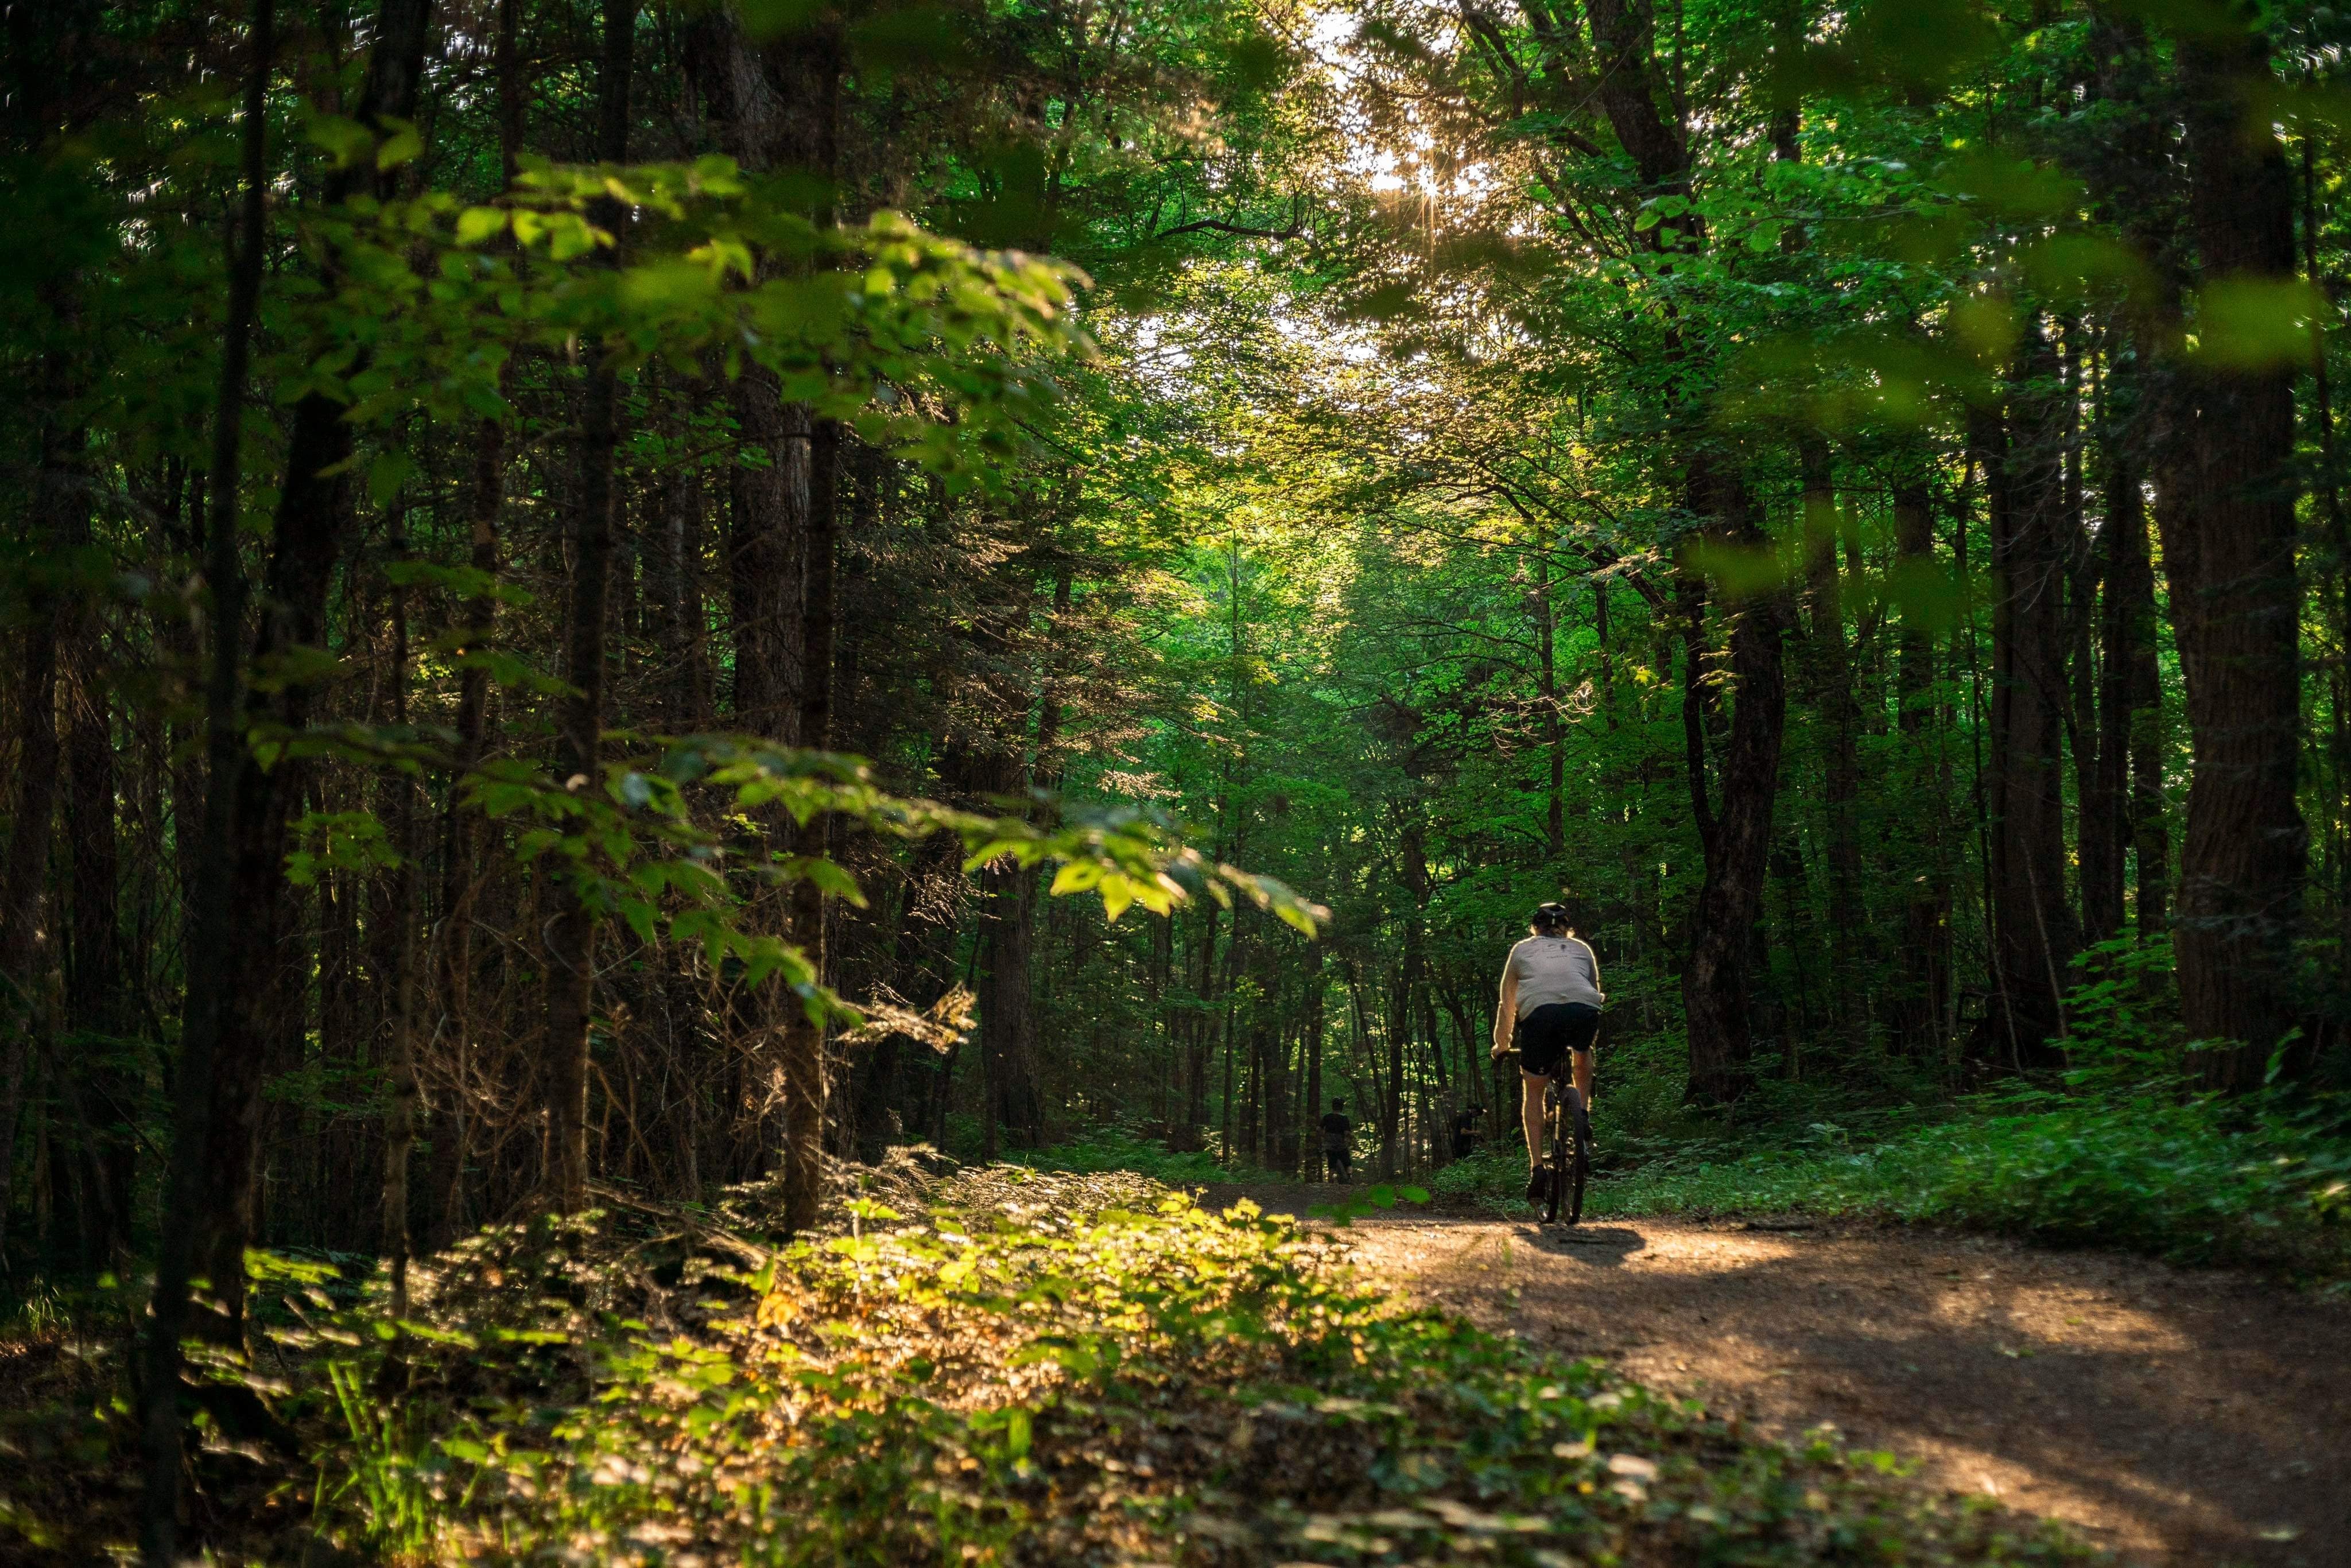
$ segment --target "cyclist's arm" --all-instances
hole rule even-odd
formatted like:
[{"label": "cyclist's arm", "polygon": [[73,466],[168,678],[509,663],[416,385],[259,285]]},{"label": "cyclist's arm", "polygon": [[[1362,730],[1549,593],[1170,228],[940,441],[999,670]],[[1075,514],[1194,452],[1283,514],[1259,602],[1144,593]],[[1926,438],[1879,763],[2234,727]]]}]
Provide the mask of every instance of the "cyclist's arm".
[{"label": "cyclist's arm", "polygon": [[1501,981],[1493,1031],[1492,1055],[1499,1056],[1506,1053],[1510,1046],[1514,1031],[1518,985],[1515,971],[1506,963]]},{"label": "cyclist's arm", "polygon": [[1595,949],[1587,942],[1581,943],[1590,959],[1592,970],[1592,983],[1595,990],[1601,992],[1604,1000],[1605,990]]}]

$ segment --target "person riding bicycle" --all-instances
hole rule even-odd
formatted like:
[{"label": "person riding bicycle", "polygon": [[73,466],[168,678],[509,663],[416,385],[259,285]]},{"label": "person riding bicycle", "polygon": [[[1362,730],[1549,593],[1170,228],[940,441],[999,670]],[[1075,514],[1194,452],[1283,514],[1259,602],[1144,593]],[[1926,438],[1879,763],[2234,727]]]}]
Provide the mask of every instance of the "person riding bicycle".
[{"label": "person riding bicycle", "polygon": [[1522,1078],[1522,1122],[1531,1169],[1527,1192],[1529,1202],[1543,1201],[1545,1172],[1541,1163],[1545,1093],[1563,1058],[1572,1056],[1572,1079],[1588,1108],[1592,1083],[1592,1049],[1604,1003],[1596,956],[1573,932],[1566,906],[1548,901],[1538,907],[1530,921],[1530,936],[1512,946],[1502,971],[1491,1054],[1498,1061],[1515,1047],[1520,1051]]}]

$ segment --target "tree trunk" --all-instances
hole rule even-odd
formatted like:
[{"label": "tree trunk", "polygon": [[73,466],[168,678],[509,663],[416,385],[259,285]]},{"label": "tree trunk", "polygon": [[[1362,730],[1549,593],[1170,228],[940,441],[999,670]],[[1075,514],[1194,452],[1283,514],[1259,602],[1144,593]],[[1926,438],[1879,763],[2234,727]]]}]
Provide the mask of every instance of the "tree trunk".
[{"label": "tree trunk", "polygon": [[[2086,523],[2082,478],[2084,450],[2078,412],[2090,375],[2091,350],[2082,321],[2069,318],[2064,324],[2068,394],[2065,494],[2061,546],[2065,566],[2065,631],[2070,715],[2066,731],[2074,782],[2075,844],[2082,941],[2086,946],[2108,941],[2120,931],[2123,918],[2122,810],[2118,760],[2108,751],[2108,725],[2102,712],[2102,702],[2115,685],[2104,673],[2096,651],[2103,649],[2101,591],[2107,588],[2113,531],[2104,528],[2094,539]],[[2111,470],[2106,476],[2106,510],[2111,516],[2117,479]]]},{"label": "tree trunk", "polygon": [[[454,1071],[451,1103],[436,1119],[432,1184],[435,1209],[434,1241],[445,1245],[462,1228],[465,1210],[464,1183],[472,1128],[475,1024],[471,1007],[476,874],[485,838],[482,821],[462,804],[462,780],[479,767],[486,749],[490,685],[487,668],[469,665],[461,674],[453,776],[442,827],[441,929],[437,945],[441,1001]],[[504,431],[496,420],[483,420],[477,427],[473,482],[468,502],[471,568],[489,578],[498,571],[505,466]],[[484,653],[494,637],[496,599],[486,593],[466,603],[464,653]],[[520,0],[505,0],[501,19],[510,17]]]},{"label": "tree trunk", "polygon": [[[764,466],[736,468],[735,536],[730,546],[736,646],[735,712],[742,727],[788,744],[828,745],[833,653],[832,580],[840,431],[801,406],[782,404],[773,372],[755,367],[737,382],[736,401],[746,445],[764,455]],[[823,19],[764,48],[752,45],[732,10],[715,7],[694,27],[688,61],[722,143],[750,171],[794,170],[829,183],[838,160],[839,93],[844,58],[838,25]],[[796,1230],[813,1223],[820,1193],[826,1077],[823,1030],[791,999],[773,995],[754,1001],[755,1014],[774,1014],[782,1099],[786,1223]],[[823,969],[823,902],[813,883],[802,882],[783,901],[787,936]],[[824,828],[815,828],[801,852],[822,853]],[[831,219],[820,196],[813,214],[820,225]],[[778,820],[769,824],[771,837],[786,836]]]},{"label": "tree trunk", "polygon": [[267,184],[266,101],[274,56],[273,0],[254,0],[243,108],[242,198],[232,254],[211,465],[205,558],[212,642],[204,696],[210,778],[187,925],[188,973],[180,1051],[174,1080],[174,1119],[140,1397],[143,1490],[140,1513],[141,1550],[144,1568],[172,1568],[178,1563],[178,1500],[182,1469],[182,1348],[208,1197],[213,1074],[235,979],[229,962],[241,939],[232,927],[236,806],[248,752],[238,722],[246,591],[238,543],[244,387],[265,259]]},{"label": "tree trunk", "polygon": [[[1895,1011],[1896,1032],[1913,1059],[1929,1061],[1940,1058],[1950,999],[1949,929],[1952,887],[1945,806],[1949,797],[1949,769],[1940,758],[1940,706],[1930,695],[1936,680],[1934,643],[1918,612],[1907,610],[1896,649],[1897,727],[1905,739],[1910,800],[1926,807],[1909,816],[1915,867],[1906,893]],[[1933,521],[1930,493],[1923,481],[1897,485],[1893,497],[1897,573],[1918,592],[1932,570]]]},{"label": "tree trunk", "polygon": [[[829,748],[832,737],[832,686],[835,639],[835,578],[840,426],[831,420],[816,420],[809,444],[809,496],[805,545],[805,591],[799,738],[802,747]],[[805,1010],[788,1007],[781,1025],[784,1095],[784,1218],[787,1229],[798,1234],[814,1227],[822,1197],[824,1127],[828,1089],[825,1029]],[[791,887],[789,939],[805,953],[820,980],[826,977],[825,906],[819,883],[805,876]],[[819,821],[799,831],[803,854],[826,854],[828,824]]]},{"label": "tree trunk", "polygon": [[[212,1287],[226,1312],[225,1334],[242,1333],[245,1253],[253,1233],[264,1083],[275,1045],[282,1040],[288,1000],[302,994],[306,960],[297,938],[298,903],[284,875],[289,823],[308,790],[314,764],[282,755],[273,764],[232,769],[241,790],[235,810],[234,906],[243,913],[242,940],[230,948],[230,991],[212,1067],[206,1193],[200,1210]],[[254,648],[255,664],[265,670],[326,643],[327,593],[351,523],[350,480],[343,468],[352,453],[352,430],[341,403],[314,392],[295,405]],[[390,0],[381,10],[357,120],[381,134],[393,120],[414,120],[431,0]],[[307,728],[317,694],[312,685],[298,679],[246,692],[247,725],[255,738],[289,739]],[[370,159],[329,175],[325,200],[333,206],[362,193],[363,182],[376,176]]]},{"label": "tree trunk", "polygon": [[1411,1013],[1406,1012],[1403,984],[1400,979],[1387,1004],[1387,1071],[1380,1097],[1380,1176],[1395,1176],[1404,1145],[1404,1038],[1411,1028]]},{"label": "tree trunk", "polygon": [[[56,575],[89,539],[91,488],[86,456],[87,432],[44,420],[40,433],[40,467],[35,480],[36,528],[53,567],[30,585],[16,738],[17,778],[7,859],[0,871],[0,1269],[5,1269],[5,1223],[13,1199],[16,1137],[22,1114],[25,1082],[40,1009],[41,977],[51,963],[47,893],[61,752],[57,720],[60,634],[72,615],[70,589]],[[68,393],[60,361],[52,361],[51,391],[60,403]]]},{"label": "tree trunk", "polygon": [[1991,800],[1994,996],[1989,1045],[2017,1070],[2043,1066],[2059,1060],[2047,1042],[2064,1032],[2063,988],[2078,943],[2065,887],[2066,853],[2060,749],[2064,718],[2063,567],[2059,538],[2064,415],[2056,390],[2056,356],[2036,319],[2011,373],[2007,420],[1988,413],[1976,420],[1991,485],[1994,590]]},{"label": "tree trunk", "polygon": [[[569,789],[601,794],[600,747],[604,707],[610,577],[616,506],[614,474],[618,437],[619,374],[601,344],[581,402],[578,508],[574,521],[575,566],[567,629],[567,681],[574,690],[561,701],[557,735],[557,776]],[[549,1122],[549,1197],[559,1212],[573,1213],[586,1207],[588,1180],[587,1112],[596,914],[578,884],[559,873],[552,889],[555,912],[548,935],[546,1083]],[[636,0],[606,0],[599,89],[599,155],[614,163],[626,160]],[[617,202],[606,198],[591,213],[591,221],[617,235],[626,219]]]},{"label": "tree trunk", "polygon": [[994,1116],[1019,1147],[1036,1147],[1043,1134],[1043,1103],[1036,1075],[1034,1006],[1029,986],[1033,954],[1036,878],[1033,871],[1009,866],[982,873],[982,887],[987,911],[985,941],[985,989],[980,999],[982,1048],[987,1061]]},{"label": "tree trunk", "polygon": [[2124,513],[2114,541],[2115,558],[2109,568],[2109,603],[2119,625],[2119,643],[2126,660],[2122,677],[2126,687],[2129,785],[2128,835],[2136,863],[2133,912],[2141,945],[2168,933],[2170,836],[2163,765],[2163,711],[2151,560],[2146,513]]},{"label": "tree trunk", "polygon": [[[2305,876],[2306,832],[2295,796],[2300,747],[2299,586],[2296,579],[2294,366],[2286,363],[2241,371],[2207,364],[2188,371],[2189,491],[2160,522],[2194,755],[2174,934],[2184,1023],[2192,1038],[2228,1044],[2205,1055],[2205,1082],[2234,1091],[2259,1083],[2268,1054],[2296,1024],[2295,955]],[[2264,37],[2250,33],[2235,38],[2185,34],[2178,42],[2188,113],[2190,218],[2207,287],[2241,281],[2283,283],[2294,275],[2292,173],[2266,120],[2248,130],[2252,106],[2274,85]]]},{"label": "tree trunk", "polygon": [[[2104,479],[2104,518],[2096,543],[2105,591],[2096,616],[2099,661],[2095,710],[2097,731],[2095,773],[2083,797],[2082,905],[2085,941],[2096,944],[2120,933],[2126,915],[2126,852],[2135,837],[2128,787],[2137,643],[2151,632],[2151,574],[2147,571],[2144,470],[2122,425],[2135,408],[2132,360],[2126,355],[2110,363],[2099,434],[2100,458]],[[2100,821],[2095,838],[2105,853],[2093,863],[2094,835],[2086,825],[2094,816]],[[2147,596],[2145,605],[2133,601],[2139,593]]]},{"label": "tree trunk", "polygon": [[810,429],[805,409],[782,404],[772,375],[752,368],[736,382],[733,396],[745,449],[762,454],[761,465],[737,465],[730,471],[734,502],[728,547],[734,653],[733,723],[745,731],[786,744],[796,744],[805,682],[805,549],[810,498]]},{"label": "tree trunk", "polygon": [[1807,590],[1811,619],[1807,638],[1813,684],[1823,736],[1822,798],[1825,825],[1832,1012],[1847,1036],[1856,1041],[1865,1026],[1864,988],[1856,946],[1865,936],[1857,810],[1859,767],[1856,748],[1859,716],[1845,636],[1843,586],[1838,562],[1839,528],[1829,448],[1815,438],[1800,443]]},{"label": "tree trunk", "polygon": [[2138,940],[2144,944],[2165,931],[2168,839],[2160,769],[2161,691],[2156,639],[2156,610],[2144,483],[2147,471],[2140,432],[2147,391],[2135,350],[2111,374],[2103,461],[2106,476],[2105,515],[2100,543],[2105,559],[2105,592],[2101,609],[2100,792],[2116,818],[2116,853],[2102,885],[2085,883],[2085,910],[2095,928],[2122,926],[2126,850],[2136,854],[2136,915]]},{"label": "tree trunk", "polygon": [[[431,1244],[444,1247],[463,1229],[466,1211],[465,1182],[474,1126],[475,1026],[472,1011],[475,872],[484,846],[484,824],[461,805],[461,780],[479,766],[486,748],[491,682],[486,667],[469,666],[461,673],[452,783],[444,819],[439,940],[434,946],[452,1069],[451,1102],[436,1118],[430,1180],[435,1216]],[[493,418],[477,424],[472,481],[466,503],[470,566],[487,579],[498,572],[507,455],[504,425]],[[527,92],[519,58],[519,20],[524,0],[499,0],[493,64],[498,92],[502,183],[510,186],[516,177],[525,128]],[[464,653],[486,652],[495,635],[497,599],[486,593],[465,604]]]},{"label": "tree trunk", "polygon": [[[1681,985],[1688,1032],[1689,1070],[1685,1097],[1692,1103],[1726,1103],[1750,1086],[1752,1036],[1747,964],[1753,930],[1761,915],[1785,716],[1785,686],[1782,655],[1787,612],[1780,594],[1767,591],[1729,607],[1730,677],[1734,706],[1720,770],[1719,810],[1708,804],[1702,713],[1693,707],[1702,678],[1696,669],[1697,639],[1686,650],[1685,716],[1693,802],[1704,852],[1705,876],[1692,918],[1691,946]],[[1708,531],[1751,547],[1761,537],[1743,483],[1702,467],[1691,478],[1693,509],[1712,519]],[[1704,586],[1694,567],[1684,565],[1681,589],[1685,611],[1695,622],[1703,613]]]},{"label": "tree trunk", "polygon": [[[389,994],[383,998],[387,1102],[384,1116],[384,1174],[381,1196],[381,1230],[389,1273],[391,1317],[397,1322],[409,1317],[409,1275],[412,1254],[410,1172],[420,1106],[415,1040],[417,895],[421,846],[421,802],[414,775],[395,775],[387,824],[392,847],[399,861],[391,871],[392,887],[386,913],[391,931],[379,934],[385,968],[378,981]],[[408,729],[410,654],[404,586],[393,584],[391,598],[392,667],[390,671],[392,723],[397,732]],[[396,1344],[384,1367],[387,1387],[404,1383],[404,1369]],[[389,545],[395,559],[406,559],[407,539],[396,534]]]},{"label": "tree trunk", "polygon": [[1555,664],[1555,618],[1547,538],[1539,534],[1536,540],[1536,586],[1531,596],[1535,615],[1538,659],[1538,691],[1543,708],[1543,732],[1548,772],[1545,818],[1546,873],[1557,873],[1563,852],[1564,732]]},{"label": "tree trunk", "polygon": [[1198,1152],[1202,1147],[1207,1118],[1207,1061],[1210,1046],[1205,1009],[1213,999],[1214,966],[1220,906],[1203,900],[1204,926],[1198,946],[1199,977],[1194,990],[1194,1004],[1186,1009],[1186,1026],[1184,1053],[1184,1116],[1178,1129],[1180,1139],[1171,1137],[1171,1146],[1180,1152]]},{"label": "tree trunk", "polygon": [[72,905],[66,1004],[67,1027],[79,1039],[78,1061],[66,1086],[85,1130],[81,1181],[86,1192],[84,1246],[93,1263],[124,1257],[131,1245],[136,1196],[137,1110],[141,1075],[125,1064],[126,1038],[135,1027],[126,991],[120,916],[116,761],[110,701],[97,617],[84,605],[71,614],[66,653],[70,673],[68,756],[72,803],[68,821]]}]

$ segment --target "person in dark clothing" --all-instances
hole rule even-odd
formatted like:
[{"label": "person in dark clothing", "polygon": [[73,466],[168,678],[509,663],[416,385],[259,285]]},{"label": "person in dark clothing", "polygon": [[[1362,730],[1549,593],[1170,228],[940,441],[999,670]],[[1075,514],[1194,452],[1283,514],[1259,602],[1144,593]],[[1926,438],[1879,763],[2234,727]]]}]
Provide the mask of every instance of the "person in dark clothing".
[{"label": "person in dark clothing", "polygon": [[1327,1177],[1332,1181],[1345,1182],[1351,1179],[1350,1165],[1352,1150],[1353,1122],[1345,1113],[1345,1102],[1342,1099],[1332,1099],[1331,1111],[1320,1120]]},{"label": "person in dark clothing", "polygon": [[1477,1131],[1476,1121],[1485,1113],[1483,1106],[1471,1106],[1459,1113],[1454,1120],[1452,1131],[1452,1154],[1456,1160],[1467,1158],[1474,1152]]}]

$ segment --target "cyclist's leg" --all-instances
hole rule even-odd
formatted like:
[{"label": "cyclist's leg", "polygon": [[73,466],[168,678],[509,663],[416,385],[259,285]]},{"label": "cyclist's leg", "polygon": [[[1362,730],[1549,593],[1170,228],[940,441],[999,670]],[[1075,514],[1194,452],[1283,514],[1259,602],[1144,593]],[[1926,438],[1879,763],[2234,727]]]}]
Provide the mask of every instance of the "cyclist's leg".
[{"label": "cyclist's leg", "polygon": [[1593,1053],[1601,1016],[1597,1009],[1577,1005],[1567,1007],[1563,1042],[1571,1055],[1571,1075],[1577,1092],[1588,1113],[1592,1100]]},{"label": "cyclist's leg", "polygon": [[1560,1007],[1552,1005],[1537,1009],[1517,1023],[1515,1041],[1520,1053],[1522,1082],[1522,1121],[1531,1168],[1540,1165],[1543,1156],[1544,1099],[1552,1078],[1561,1069],[1563,1041],[1559,1029],[1563,1018]]},{"label": "cyclist's leg", "polygon": [[1522,1072],[1522,1124],[1531,1169],[1541,1162],[1543,1150],[1544,1123],[1544,1098],[1550,1083],[1549,1076]]}]

